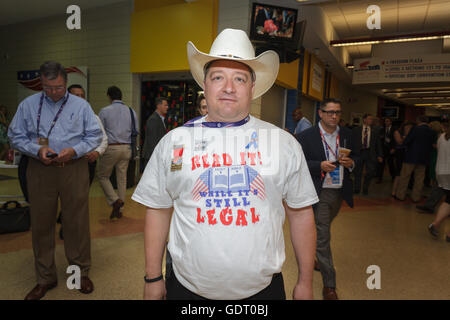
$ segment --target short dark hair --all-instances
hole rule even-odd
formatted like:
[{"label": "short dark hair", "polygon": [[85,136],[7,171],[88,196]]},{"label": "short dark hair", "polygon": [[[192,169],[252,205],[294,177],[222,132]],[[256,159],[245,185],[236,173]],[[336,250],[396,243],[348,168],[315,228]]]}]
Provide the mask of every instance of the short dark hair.
[{"label": "short dark hair", "polygon": [[84,93],[85,91],[84,89],[81,85],[77,84],[72,84],[72,85],[67,88],[67,89],[69,92],[73,89],[82,89]]},{"label": "short dark hair", "polygon": [[416,120],[418,122],[428,123],[429,121],[428,117],[424,115],[419,115]]},{"label": "short dark hair", "polygon": [[206,99],[204,95],[205,94],[199,94],[196,101],[196,105],[199,109],[200,108],[200,104],[202,100]]},{"label": "short dark hair", "polygon": [[[205,64],[204,69],[204,79],[206,79],[206,76],[211,65],[213,63],[217,61],[223,60],[227,60],[225,59],[216,59],[218,60],[213,60]],[[248,65],[240,61],[236,61],[246,66],[251,75],[252,81],[253,82],[257,81],[256,80],[256,75],[252,68]],[[234,61],[236,60],[232,60],[230,61]]]},{"label": "short dark hair", "polygon": [[168,102],[168,99],[165,97],[157,97],[155,100],[155,104],[156,106],[162,104],[164,100],[165,101]]},{"label": "short dark hair", "polygon": [[327,98],[323,100],[320,106],[321,109],[325,107],[328,103],[332,103],[339,104],[341,107],[342,105],[342,104],[340,100],[335,98]]},{"label": "short dark hair", "polygon": [[61,75],[66,83],[67,81],[67,73],[64,68],[60,63],[53,61],[45,61],[40,67],[40,77],[44,76],[46,78],[50,80],[54,80],[55,79],[59,76]]},{"label": "short dark hair", "polygon": [[118,87],[114,86],[110,86],[107,90],[107,95],[111,98],[109,99],[116,100],[121,100],[122,98],[122,93],[120,89]]},{"label": "short dark hair", "polygon": [[363,120],[372,115],[368,113],[365,113],[362,118]]}]

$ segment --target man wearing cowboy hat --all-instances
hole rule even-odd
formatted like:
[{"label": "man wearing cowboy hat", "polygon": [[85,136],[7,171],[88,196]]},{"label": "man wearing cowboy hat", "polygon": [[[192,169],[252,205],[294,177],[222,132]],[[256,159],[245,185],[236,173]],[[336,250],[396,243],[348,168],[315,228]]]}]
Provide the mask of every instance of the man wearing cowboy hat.
[{"label": "man wearing cowboy hat", "polygon": [[[293,293],[293,299],[312,299],[312,280],[316,235],[312,206],[318,200],[301,147],[289,133],[249,115],[252,100],[262,95],[273,85],[278,73],[279,59],[275,51],[267,51],[255,58],[254,50],[245,32],[226,28],[216,38],[208,55],[198,51],[190,41],[187,46],[189,63],[193,77],[204,90],[209,114],[188,122],[164,136],[155,149],[132,199],[146,205],[145,233],[146,269],[144,299],[286,299],[281,271],[285,257],[283,227],[285,215],[289,218],[292,241],[299,268],[298,280]],[[166,273],[166,282],[162,281],[162,263],[165,245],[169,232],[171,237],[168,246],[173,263]]]}]

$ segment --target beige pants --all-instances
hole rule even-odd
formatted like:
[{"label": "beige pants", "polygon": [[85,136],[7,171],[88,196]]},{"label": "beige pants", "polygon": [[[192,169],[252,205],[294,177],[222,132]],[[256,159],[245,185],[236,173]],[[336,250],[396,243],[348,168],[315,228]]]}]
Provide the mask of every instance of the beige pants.
[{"label": "beige pants", "polygon": [[57,281],[57,273],[54,254],[55,246],[55,226],[59,199],[61,204],[62,216],[62,226],[64,230],[64,244],[65,252],[69,265],[76,265],[80,267],[82,276],[87,275],[91,264],[91,256],[88,201],[89,191],[89,184],[88,165],[86,159],[80,159],[63,167],[46,166],[36,159],[30,158],[27,170],[27,177],[31,214],[32,241],[35,260],[35,268],[38,283],[42,285],[49,284]]},{"label": "beige pants", "polygon": [[[130,145],[110,145],[100,159],[98,169],[97,176],[106,197],[107,202],[110,206],[118,199],[125,201],[126,190],[127,174],[128,165],[131,158],[131,150]],[[114,166],[116,170],[117,188],[117,194],[115,191],[110,181],[111,174]]]},{"label": "beige pants", "polygon": [[408,163],[403,163],[398,186],[396,194],[396,197],[402,200],[405,200],[407,190],[411,175],[414,171],[414,183],[413,190],[411,195],[411,199],[416,202],[420,201],[422,192],[425,175],[426,167],[425,165]]}]

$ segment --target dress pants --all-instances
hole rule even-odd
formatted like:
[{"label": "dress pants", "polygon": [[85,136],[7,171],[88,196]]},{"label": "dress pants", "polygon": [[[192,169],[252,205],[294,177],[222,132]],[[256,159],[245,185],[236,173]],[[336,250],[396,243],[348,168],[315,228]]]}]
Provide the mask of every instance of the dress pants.
[{"label": "dress pants", "polygon": [[64,244],[65,252],[69,265],[76,265],[80,267],[81,276],[87,276],[91,263],[89,216],[88,200],[89,192],[89,182],[87,161],[84,157],[62,167],[48,166],[33,158],[30,157],[27,170],[27,177],[31,214],[32,243],[35,260],[35,267],[38,284],[44,285],[57,281],[57,273],[54,254],[55,246],[55,224],[59,198],[64,215],[62,217],[62,225],[64,229]]},{"label": "dress pants", "polygon": [[[111,206],[118,198],[125,202],[127,174],[128,165],[131,158],[131,149],[129,144],[125,144],[121,145],[109,145],[102,157],[100,159],[97,174],[100,183],[106,197],[107,203]],[[110,180],[111,174],[114,166],[116,170],[117,188],[118,190],[116,194]]]},{"label": "dress pants", "polygon": [[422,164],[403,163],[396,195],[397,199],[403,200],[405,199],[409,181],[412,173],[414,172],[414,181],[413,190],[411,195],[411,199],[415,202],[420,201],[423,187],[423,184],[425,176],[426,166]]},{"label": "dress pants", "polygon": [[319,198],[319,202],[313,206],[315,220],[317,233],[317,238],[316,255],[320,268],[324,287],[332,288],[336,288],[336,273],[334,268],[330,243],[331,237],[331,223],[337,215],[340,209],[342,202],[342,189],[335,189],[323,188],[320,193]]},{"label": "dress pants", "polygon": [[365,166],[365,173],[363,185],[363,191],[368,191],[369,186],[372,178],[376,176],[377,164],[376,159],[370,159],[370,153],[369,149],[362,149],[360,154],[361,164],[356,167],[354,172],[355,180],[355,193],[359,193],[361,189],[361,184],[363,169]]}]

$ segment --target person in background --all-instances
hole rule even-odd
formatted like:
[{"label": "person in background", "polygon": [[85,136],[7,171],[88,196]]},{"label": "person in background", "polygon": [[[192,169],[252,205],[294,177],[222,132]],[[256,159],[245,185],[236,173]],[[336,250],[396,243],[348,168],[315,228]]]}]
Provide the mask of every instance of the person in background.
[{"label": "person in background", "polygon": [[89,191],[88,162],[85,155],[98,147],[102,139],[102,132],[92,109],[87,101],[68,93],[66,89],[67,73],[62,65],[53,61],[48,61],[40,66],[40,75],[43,91],[28,97],[21,102],[10,125],[8,133],[12,147],[27,155],[29,159],[27,173],[28,194],[30,207],[32,238],[37,284],[26,296],[25,300],[39,300],[51,289],[57,287],[57,271],[55,263],[55,223],[59,199],[63,213],[62,222],[65,238],[64,245],[68,264],[78,266],[81,274],[80,293],[89,294],[94,290],[94,286],[88,275],[91,264],[91,250],[89,220]]},{"label": "person in background", "polygon": [[298,107],[293,111],[292,116],[294,121],[297,122],[296,128],[295,128],[294,132],[294,136],[298,135],[299,134],[306,129],[311,127],[312,125],[310,121],[305,117],[304,117],[300,107]]},{"label": "person in background", "polygon": [[145,132],[145,136],[143,152],[144,164],[144,168],[145,168],[156,146],[162,138],[167,132],[164,120],[168,110],[168,102],[167,98],[163,97],[157,97],[155,101],[156,108],[154,112],[148,119],[146,123]]},{"label": "person in background", "polygon": [[393,151],[395,148],[395,143],[393,135],[395,130],[393,126],[391,118],[384,118],[384,126],[380,130],[380,134],[381,142],[383,149],[383,153],[384,157],[382,162],[378,164],[379,168],[378,167],[377,183],[381,183],[384,173],[385,164],[388,164],[389,172],[391,176],[393,181],[395,180],[395,176],[394,159]]},{"label": "person in background", "polygon": [[395,143],[394,152],[394,165],[395,177],[391,192],[392,197],[395,197],[397,190],[403,163],[404,159],[404,155],[407,148],[402,144],[404,140],[410,131],[415,125],[415,123],[410,121],[404,121],[398,129],[394,131],[393,138]]},{"label": "person in background", "polygon": [[[433,187],[432,186],[436,185],[436,169],[437,153],[437,149],[433,148],[431,152],[430,162],[427,168],[425,180],[425,185],[429,186]],[[436,133],[436,140],[433,145],[436,145],[437,141],[437,140],[443,131],[442,132],[442,127],[440,122],[438,121],[432,121],[429,125],[432,130]]]},{"label": "person in background", "polygon": [[[96,114],[95,116],[103,133],[101,144],[94,150],[86,154],[85,157],[88,161],[89,175],[89,185],[90,187],[95,176],[95,172],[97,163],[97,160],[99,156],[103,155],[108,145],[108,141],[107,136],[100,119]],[[79,97],[86,100],[85,91],[81,85],[77,84],[73,84],[67,88],[69,93]],[[63,234],[63,228],[62,225],[59,232],[59,236],[62,241],[64,237]],[[57,220],[57,222],[61,224],[62,220],[62,211],[61,211]]]},{"label": "person in background", "polygon": [[[123,103],[121,90],[117,86],[112,86],[107,89],[107,95],[111,104],[101,109],[99,115],[107,135],[108,139],[108,146],[100,159],[97,175],[101,186],[105,194],[108,205],[112,206],[112,211],[109,219],[119,219],[123,216],[120,210],[124,205],[127,181],[127,170],[132,153],[131,148],[131,139],[133,122],[132,115],[134,118],[134,123],[136,131],[137,117],[135,111]],[[114,189],[110,180],[110,176],[114,167],[116,171],[117,187],[117,194]]]},{"label": "person in background", "polygon": [[200,94],[197,99],[197,111],[200,116],[205,116],[208,112],[206,101],[206,100],[203,94]]},{"label": "person in background", "polygon": [[[433,186],[430,194],[427,198],[426,202],[422,205],[417,205],[416,207],[419,211],[421,213],[429,214],[433,214],[436,207],[439,203],[446,193],[444,189],[438,185],[440,184],[436,182]],[[448,120],[447,120],[440,123],[441,127],[441,132],[446,133],[448,129],[449,124]],[[436,162],[437,160],[437,153],[436,154]],[[437,151],[437,149],[433,149],[435,150]]]},{"label": "person in background", "polygon": [[378,127],[372,125],[373,123],[373,117],[369,114],[363,114],[363,125],[353,129],[354,140],[356,146],[360,151],[360,157],[361,165],[358,165],[354,173],[355,179],[354,194],[359,194],[361,190],[361,186],[363,170],[365,167],[365,173],[363,187],[363,194],[367,195],[371,180],[376,174],[377,162],[381,163],[383,160],[383,153]]},{"label": "person in background", "polygon": [[396,199],[401,201],[405,200],[409,181],[412,173],[414,172],[414,184],[411,196],[412,202],[419,202],[422,197],[422,190],[426,167],[430,162],[431,151],[436,140],[436,133],[428,126],[428,118],[424,115],[417,117],[417,126],[412,129],[406,137],[403,143],[406,147],[406,150],[403,164],[398,186],[395,197]]},{"label": "person in background", "polygon": [[[358,150],[354,143],[351,130],[337,125],[342,112],[340,100],[330,98],[323,101],[319,110],[320,120],[319,124],[303,131],[298,138],[303,150],[314,185],[320,201],[313,206],[317,235],[317,243],[316,254],[323,281],[323,299],[328,300],[337,300],[336,285],[336,273],[333,263],[331,248],[331,224],[338,213],[344,199],[350,207],[353,207],[353,189],[350,175],[359,159]],[[340,155],[339,147],[343,147],[351,150],[345,155]]]},{"label": "person in background", "polygon": [[[433,237],[437,239],[439,235],[439,229],[441,224],[450,214],[450,142],[450,127],[447,122],[445,126],[446,128],[445,132],[441,134],[437,142],[437,151],[436,176],[439,187],[440,187],[445,191],[446,197],[445,201],[439,207],[434,221],[428,226],[428,230]],[[450,243],[450,230],[446,235],[446,241]]]}]

